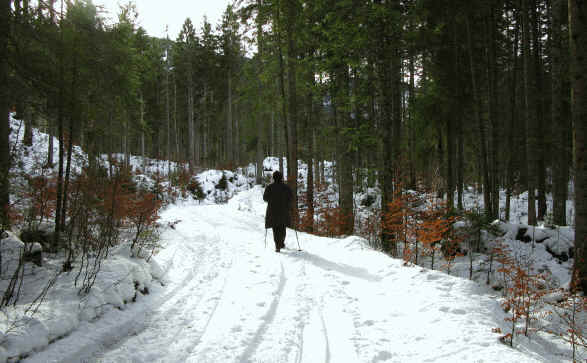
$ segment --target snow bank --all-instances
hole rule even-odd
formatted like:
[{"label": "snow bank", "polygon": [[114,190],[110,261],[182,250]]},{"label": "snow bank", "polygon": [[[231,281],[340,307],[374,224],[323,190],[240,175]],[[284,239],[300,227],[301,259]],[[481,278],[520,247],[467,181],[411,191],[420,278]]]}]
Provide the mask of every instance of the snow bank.
[{"label": "snow bank", "polygon": [[[164,275],[156,260],[147,261],[131,257],[129,244],[124,244],[111,251],[110,258],[104,260],[92,288],[88,294],[80,294],[79,289],[84,276],[83,272],[78,277],[79,265],[72,271],[67,273],[59,273],[61,267],[53,261],[46,260],[42,268],[27,263],[24,270],[26,291],[23,291],[16,305],[4,309],[0,319],[0,363],[9,359],[17,359],[44,348],[50,343],[67,335],[76,329],[84,322],[90,322],[112,309],[123,310],[139,296],[148,293],[152,286]],[[4,260],[9,256],[14,254],[25,245],[15,234],[8,232],[8,236],[0,241]],[[37,294],[50,284],[54,278],[54,283],[40,305],[36,306],[33,302]],[[4,280],[0,282],[0,290],[5,291],[8,281]],[[77,288],[73,287],[78,279]],[[94,261],[88,261],[91,266]]]},{"label": "snow bank", "polygon": [[[57,138],[41,131],[37,128],[33,128],[32,132],[33,136],[33,145],[29,147],[23,144],[25,128],[24,121],[13,118],[14,114],[10,114],[9,118],[11,131],[9,139],[11,149],[17,153],[15,159],[19,161],[12,165],[13,172],[20,170],[29,175],[41,175],[46,164],[49,147],[50,138],[53,138],[53,154],[55,158],[54,164],[50,170],[52,172],[58,172],[57,159],[59,155],[59,142]],[[140,156],[132,155],[129,158],[132,171],[136,173],[147,174],[157,174],[165,175],[176,170],[183,165],[171,161],[148,158],[144,158]],[[80,175],[83,167],[88,166],[88,156],[79,145],[73,145],[72,164],[72,173]],[[110,159],[120,163],[124,160],[124,154],[117,153],[110,155],[105,154],[100,156],[101,165],[108,168]]]},{"label": "snow bank", "polygon": [[[9,138],[10,146],[16,153],[15,159],[19,162],[12,164],[12,169],[21,168],[27,175],[38,175],[42,174],[41,167],[46,164],[49,147],[49,137],[53,138],[53,155],[58,159],[59,151],[59,143],[58,139],[40,131],[36,128],[32,129],[33,139],[33,145],[29,147],[23,144],[24,134],[25,130],[24,121],[14,119],[12,114],[10,114],[10,127],[12,131]],[[87,156],[83,151],[79,145],[74,145],[72,156],[72,171],[75,175],[81,173],[82,167],[86,165],[88,161]],[[58,165],[53,165],[52,171],[57,171]]]},{"label": "snow bank", "polygon": [[[204,193],[206,202],[211,204],[220,203],[224,203],[234,196],[237,192],[250,189],[253,185],[245,175],[240,174],[230,171],[208,170],[198,174],[195,178],[200,184]],[[223,177],[225,178],[226,185],[220,184]]]},{"label": "snow bank", "polygon": [[495,224],[499,229],[505,233],[504,237],[510,240],[515,240],[534,244],[542,244],[546,250],[554,257],[558,258],[562,263],[573,257],[574,231],[571,227],[561,227],[555,226],[551,227],[537,226],[531,226],[523,224],[496,222]]}]

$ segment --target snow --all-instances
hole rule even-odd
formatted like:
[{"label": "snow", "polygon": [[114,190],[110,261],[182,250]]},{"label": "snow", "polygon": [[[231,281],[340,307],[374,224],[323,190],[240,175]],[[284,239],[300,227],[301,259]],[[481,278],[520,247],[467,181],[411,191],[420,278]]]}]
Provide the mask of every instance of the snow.
[{"label": "snow", "polygon": [[[50,170],[52,172],[57,172],[58,168],[59,146],[59,142],[57,138],[41,131],[37,128],[33,128],[32,132],[33,136],[33,145],[29,147],[23,145],[24,133],[24,122],[13,118],[14,114],[9,114],[10,127],[12,131],[9,136],[10,147],[15,153],[15,159],[20,162],[13,164],[11,172],[16,172],[21,171],[29,175],[41,175],[47,173],[43,169],[46,165],[49,142],[49,138],[53,137],[53,146],[54,164]],[[183,165],[171,161],[146,158],[140,156],[130,155],[130,166],[133,171],[151,175],[159,173],[163,175],[167,175],[169,171],[175,171]],[[83,167],[88,165],[88,156],[79,145],[73,145],[72,164],[72,173],[78,176],[81,172]],[[114,154],[110,155],[104,154],[100,158],[103,166],[108,167],[110,159],[121,163],[124,159],[124,154]]]},{"label": "snow", "polygon": [[[32,130],[34,145],[28,148],[22,144],[24,136],[24,122],[13,118],[11,113],[9,120],[12,131],[9,138],[11,150],[16,152],[15,159],[20,161],[17,165],[13,165],[13,170],[15,166],[20,168],[29,175],[39,175],[42,173],[41,166],[45,164],[47,158],[47,154],[49,143],[49,135],[40,131],[36,127]],[[72,172],[78,175],[81,171],[81,167],[87,163],[87,156],[78,145],[74,145],[72,157]],[[59,143],[57,138],[53,137],[53,153],[56,162],[59,154]],[[52,170],[58,170],[56,164]]]},{"label": "snow", "polygon": [[[77,329],[47,346],[46,331],[53,330],[39,321],[33,335],[20,340],[20,344],[34,344],[39,351],[25,358],[23,362],[154,362],[413,362],[420,361],[439,362],[472,361],[562,362],[564,349],[537,336],[530,340],[520,337],[514,349],[502,344],[492,329],[498,327],[506,330],[503,311],[494,297],[476,283],[419,267],[406,267],[399,261],[373,250],[359,237],[332,239],[288,231],[285,250],[275,254],[270,229],[265,244],[263,188],[256,187],[239,193],[224,204],[199,204],[195,202],[169,206],[162,214],[163,224],[177,222],[173,228],[166,228],[162,234],[162,249],[153,259],[159,268],[160,284],[149,280],[146,262],[116,290],[119,298],[135,290],[127,282],[137,278],[150,287],[150,295],[137,294],[137,303],[124,305],[111,296],[110,303],[117,304],[124,310],[113,308],[102,312],[100,319],[77,322]],[[131,273],[115,261],[103,272]],[[67,309],[65,297],[49,310]],[[117,261],[128,259],[126,251],[118,251]],[[106,295],[97,290],[92,296],[97,300]],[[298,237],[303,251],[297,251]],[[96,308],[101,301],[90,303]]]},{"label": "snow", "polygon": [[[519,224],[528,224],[528,218],[527,214],[528,208],[528,192],[526,191],[519,194],[512,194],[510,201],[511,202],[510,211],[510,221]],[[484,204],[482,192],[472,187],[465,188],[463,202],[465,209],[483,209]],[[567,223],[570,225],[574,225],[574,219],[575,215],[574,210],[574,204],[572,200],[567,200],[566,207]],[[500,206],[500,218],[505,220],[506,192],[503,188],[500,192],[499,204]],[[552,204],[553,202],[551,193],[546,193],[546,200],[548,207],[548,211],[552,211]],[[569,195],[573,195],[572,188],[572,184],[569,184]],[[552,215],[547,215],[546,218],[552,218]],[[455,194],[455,205],[457,201],[457,197]]]},{"label": "snow", "polygon": [[[41,267],[28,263],[24,267],[25,287],[16,306],[3,309],[0,315],[0,362],[21,360],[25,362],[317,362],[493,362],[497,361],[544,362],[569,362],[569,346],[543,333],[537,333],[528,338],[517,335],[514,349],[500,343],[493,329],[509,330],[498,294],[483,284],[466,280],[468,261],[457,257],[450,275],[418,266],[404,266],[403,262],[371,249],[367,240],[354,236],[334,240],[288,230],[285,249],[279,254],[274,252],[271,230],[264,231],[265,205],[262,201],[262,187],[251,185],[254,165],[235,171],[207,170],[195,176],[204,191],[205,199],[197,202],[190,197],[180,198],[162,213],[161,246],[149,261],[132,257],[129,244],[124,243],[111,250],[88,294],[79,293],[80,282],[73,288],[79,269],[60,274],[60,256],[45,257]],[[572,260],[560,261],[551,254],[570,253],[575,232],[569,227],[526,226],[527,193],[512,199],[512,223],[497,223],[505,241],[516,254],[531,256],[535,267],[549,271],[555,286],[568,286]],[[49,137],[35,129],[33,148],[15,147],[17,162],[14,169],[33,176],[46,173],[38,168],[46,158]],[[150,189],[155,186],[155,174],[177,170],[181,165],[169,162],[130,156],[137,184]],[[25,244],[11,231],[0,242],[3,276],[10,275],[23,248],[38,251],[40,244]],[[381,203],[378,187],[364,187],[355,193],[356,206],[369,196],[373,203],[371,207],[359,207],[359,216],[364,217]],[[330,206],[336,206],[337,189],[332,183],[334,163],[324,161]],[[265,181],[279,166],[279,158],[266,158],[263,165]],[[471,189],[465,194],[465,204],[470,208],[480,207],[480,197]],[[78,174],[87,161],[87,156],[77,147],[73,170]],[[55,283],[39,306],[29,304],[53,278]],[[307,165],[299,162],[298,182],[306,183]],[[474,260],[481,276],[487,256],[479,255]],[[22,141],[23,131],[11,133],[11,146]],[[224,174],[228,181],[226,190],[216,187]],[[527,243],[515,239],[523,228]],[[553,292],[545,300],[556,301],[560,296]],[[20,121],[11,119],[12,129],[19,129]],[[114,159],[121,161],[124,155],[113,155]],[[51,230],[51,226],[42,224],[39,228]],[[58,153],[58,144],[55,138],[54,151]],[[106,166],[109,157],[101,156]],[[296,251],[299,242],[304,251]],[[572,204],[568,215],[573,219]],[[26,310],[35,308],[33,316]],[[8,283],[0,280],[2,289]]]},{"label": "snow", "polygon": [[[248,189],[250,187],[248,179],[245,175],[240,174],[230,171],[206,170],[195,177],[200,183],[204,192],[206,203],[213,203],[225,202],[234,196],[237,192]],[[217,187],[223,175],[227,180],[227,188],[224,190]]]},{"label": "snow", "polygon": [[[136,298],[135,282],[139,289],[151,288],[156,284],[151,271],[158,269],[155,261],[147,262],[141,259],[131,258],[128,245],[123,245],[111,252],[111,258],[104,261],[100,273],[89,294],[80,296],[77,289],[73,288],[78,270],[67,273],[58,274],[55,284],[48,292],[43,303],[37,307],[37,311],[32,317],[25,311],[36,305],[27,303],[47,285],[49,280],[55,276],[55,271],[59,271],[59,266],[52,266],[51,261],[46,261],[47,266],[39,267],[29,264],[25,264],[25,275],[30,276],[25,283],[27,290],[14,307],[6,308],[0,322],[0,330],[4,335],[0,345],[10,357],[17,357],[32,351],[45,348],[47,344],[72,332],[83,324],[91,321],[114,309],[124,310],[127,303]],[[2,240],[2,246],[8,241],[15,241],[15,237],[12,234],[9,238]]]}]

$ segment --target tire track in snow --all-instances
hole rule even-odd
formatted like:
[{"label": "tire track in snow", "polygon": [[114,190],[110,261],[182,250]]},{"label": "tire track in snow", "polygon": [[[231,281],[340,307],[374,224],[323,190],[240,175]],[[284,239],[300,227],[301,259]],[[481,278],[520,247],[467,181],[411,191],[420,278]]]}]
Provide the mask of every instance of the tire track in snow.
[{"label": "tire track in snow", "polygon": [[[157,320],[164,323],[174,320],[185,324],[178,324],[176,333],[168,340],[169,344],[165,345],[171,356],[179,353],[172,348],[178,346],[180,341],[190,340],[189,349],[186,353],[186,357],[191,353],[198,341],[205,333],[220,301],[229,275],[228,272],[232,265],[232,259],[227,263],[225,258],[222,254],[223,249],[217,247],[224,242],[218,235],[213,238],[202,236],[198,251],[202,251],[205,253],[197,253],[195,257],[201,257],[193,264],[198,267],[191,270],[199,272],[201,268],[203,273],[190,273],[191,277],[184,279],[176,289],[182,292],[179,296],[175,290],[171,298],[165,302],[159,310],[165,313]],[[207,315],[202,326],[199,330],[192,327],[197,324],[198,319]],[[211,307],[207,302],[212,301]],[[183,259],[190,257],[183,255]],[[221,278],[223,283],[218,283]],[[162,339],[158,335],[156,339]],[[195,334],[190,332],[195,330]]]},{"label": "tire track in snow", "polygon": [[[56,356],[60,362],[82,362],[104,361],[99,357],[111,353],[116,349],[137,338],[150,327],[156,315],[156,311],[169,299],[178,298],[178,294],[183,292],[200,270],[200,266],[196,264],[190,265],[181,263],[183,256],[188,255],[204,256],[209,255],[207,244],[199,244],[196,249],[192,243],[185,243],[188,239],[172,229],[167,229],[162,236],[166,241],[175,240],[173,244],[169,245],[163,253],[168,256],[162,260],[164,275],[183,266],[183,273],[178,275],[179,279],[170,283],[162,290],[156,285],[151,295],[141,297],[136,304],[128,304],[124,311],[115,310],[107,313],[101,318],[89,323],[85,323],[78,331],[63,339],[55,342],[45,349],[30,357],[27,361],[38,362],[55,361]],[[127,354],[122,360],[130,360]],[[180,241],[184,243],[176,243]]]},{"label": "tire track in snow", "polygon": [[[324,319],[322,309],[323,301],[319,299],[314,286],[308,279],[308,275],[306,270],[307,266],[307,260],[302,258],[302,270],[305,281],[300,286],[298,294],[300,300],[304,300],[307,304],[300,319],[299,334],[299,350],[296,357],[296,362],[301,363],[306,360],[315,361],[319,358],[316,357],[317,350],[324,350],[323,355],[325,363],[330,363],[330,346],[328,336],[328,331]],[[303,336],[315,334],[317,330],[319,337],[309,336],[309,343],[305,349],[305,340]],[[316,347],[316,344],[320,345],[323,342],[323,347]],[[322,339],[317,342],[315,338]],[[319,321],[317,326],[316,318]],[[306,349],[308,352],[306,355]]]},{"label": "tire track in snow", "polygon": [[[303,309],[298,309],[300,317],[297,334],[298,338],[298,351],[295,358],[296,363],[301,363],[303,358],[304,350],[304,330],[308,323],[309,318],[310,308]],[[305,282],[298,287],[298,296],[303,296],[299,290],[307,290],[307,276],[305,263],[302,263],[301,271],[304,281]]]},{"label": "tire track in snow", "polygon": [[[184,274],[179,280],[173,282],[174,286],[172,290],[158,297],[150,306],[155,307],[144,314],[151,314],[133,328],[128,335],[119,340],[113,345],[105,347],[101,353],[100,358],[120,355],[127,356],[126,347],[134,345],[147,344],[153,344],[161,347],[159,358],[150,356],[150,359],[164,359],[178,352],[169,351],[190,326],[186,322],[197,320],[197,316],[205,316],[195,312],[203,309],[199,308],[211,291],[214,296],[221,296],[232,261],[227,264],[221,253],[222,249],[213,247],[222,242],[220,236],[208,237],[204,233],[189,238],[178,230],[171,234],[180,237],[172,256],[168,263],[167,273],[172,269],[183,269]],[[211,313],[205,321],[203,331],[197,332],[199,336],[203,335],[213,315]],[[223,272],[225,276],[219,289],[214,286]],[[210,310],[214,311],[221,298],[217,298]],[[175,325],[175,329],[165,329],[170,326]],[[180,263],[176,265],[177,255]],[[204,243],[192,243],[199,240]],[[219,265],[224,268],[218,269]]]},{"label": "tire track in snow", "polygon": [[[235,258],[235,263],[230,272],[225,296],[220,301],[217,310],[209,323],[210,327],[199,340],[193,342],[191,352],[184,362],[209,362],[213,361],[232,362],[251,360],[261,342],[265,340],[267,328],[271,325],[286,286],[285,269],[278,258],[269,258],[273,263],[265,263],[258,260],[261,256],[274,257],[274,254],[262,249],[263,234],[255,227],[259,224],[257,218],[244,213],[229,214],[223,205],[214,208],[202,209],[198,217],[217,229],[221,229],[228,243],[223,246]],[[226,222],[228,216],[232,217],[230,222]]]},{"label": "tire track in snow", "polygon": [[[209,311],[207,319],[205,321],[204,325],[197,333],[195,337],[189,336],[184,338],[183,340],[187,340],[193,342],[193,343],[190,347],[186,352],[182,359],[177,361],[185,361],[195,349],[208,329],[210,323],[214,317],[217,309],[223,296],[228,279],[229,274],[227,273],[224,279],[224,281],[219,293],[218,296],[214,295],[212,299],[215,301],[212,308]],[[194,313],[191,315],[198,315],[194,309]],[[207,289],[203,289],[203,291],[207,291]],[[172,353],[177,354],[177,351]]]},{"label": "tire track in snow", "polygon": [[281,271],[279,284],[277,292],[266,314],[262,318],[263,322],[258,329],[247,348],[238,359],[239,362],[249,362],[251,357],[261,343],[261,339],[266,332],[268,328],[273,321],[275,317],[278,306],[286,284],[287,278],[286,280],[283,264],[283,262],[280,262]]},{"label": "tire track in snow", "polygon": [[[270,324],[266,326],[263,339],[252,354],[247,357],[249,361],[260,362],[325,362],[331,360],[330,344],[328,336],[328,331],[320,310],[321,302],[320,296],[323,291],[315,287],[315,275],[308,275],[307,268],[313,266],[305,259],[299,257],[299,253],[286,251],[276,256],[281,259],[285,275],[291,276],[281,295],[281,301],[287,300],[288,304],[282,304],[276,309],[275,316]],[[310,276],[314,277],[311,281]]]},{"label": "tire track in snow", "polygon": [[328,332],[325,321],[324,316],[322,309],[322,307],[319,307],[319,315],[322,327],[322,331],[324,336],[325,344],[325,355],[326,363],[330,363],[331,356],[329,339],[328,336]]},{"label": "tire track in snow", "polygon": [[[331,261],[312,253],[304,252],[301,257],[308,267],[309,273],[315,280],[319,277],[319,281],[312,281],[313,294],[316,302],[316,318],[319,322],[314,322],[313,329],[319,330],[323,343],[324,362],[339,361],[343,358],[353,362],[357,357],[357,348],[355,341],[357,333],[356,328],[352,322],[352,312],[347,309],[352,300],[341,286],[348,284],[349,278],[369,284],[377,283],[380,279],[376,276],[370,274],[364,269]],[[334,347],[336,357],[332,356]],[[307,358],[312,362],[312,357]],[[350,345],[353,349],[349,350]],[[319,349],[315,346],[314,350]]]}]

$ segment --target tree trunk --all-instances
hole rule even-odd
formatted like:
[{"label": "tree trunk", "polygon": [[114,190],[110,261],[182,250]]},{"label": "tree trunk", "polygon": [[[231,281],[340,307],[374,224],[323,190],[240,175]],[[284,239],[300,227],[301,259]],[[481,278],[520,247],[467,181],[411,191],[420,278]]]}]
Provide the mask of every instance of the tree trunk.
[{"label": "tree trunk", "polygon": [[536,168],[537,158],[534,146],[535,129],[534,125],[535,115],[533,107],[533,103],[532,92],[534,92],[534,88],[531,83],[530,76],[530,23],[528,19],[529,12],[528,5],[529,0],[522,0],[522,21],[523,33],[522,31],[524,82],[524,100],[525,120],[526,140],[525,144],[527,159],[525,167],[527,168],[528,211],[528,225],[536,225],[535,193],[536,185]]},{"label": "tree trunk", "polygon": [[256,120],[257,143],[256,148],[256,184],[262,184],[263,180],[263,172],[264,168],[263,164],[264,160],[263,145],[263,127],[264,121],[263,123],[262,115],[258,114]]},{"label": "tree trunk", "polygon": [[10,28],[9,24],[10,18],[10,0],[0,0],[0,55],[0,87],[0,111],[2,119],[0,121],[0,227],[7,230],[10,226],[9,213],[9,176],[10,166],[9,143],[9,135],[10,129],[9,122],[10,102],[9,98],[8,81],[9,75],[7,54],[8,46],[8,40]]},{"label": "tree trunk", "polygon": [[488,22],[489,44],[488,71],[489,77],[489,115],[491,127],[491,146],[492,152],[488,154],[491,155],[491,175],[490,183],[491,205],[491,215],[492,219],[496,219],[500,218],[499,199],[499,170],[500,172],[499,158],[500,144],[499,131],[501,127],[499,120],[498,87],[498,68],[496,52],[496,32],[501,32],[501,29],[497,29],[497,24],[495,18],[495,10],[493,5],[489,5],[489,9],[490,13]]},{"label": "tree trunk", "polygon": [[510,100],[511,113],[507,132],[507,140],[508,148],[506,182],[507,186],[506,193],[505,220],[510,221],[511,201],[511,197],[514,185],[514,156],[515,152],[514,137],[515,128],[517,124],[517,99],[516,95],[517,85],[518,63],[519,28],[519,22],[516,16],[516,23],[514,31],[514,41],[512,55],[512,70],[510,90],[511,97]]},{"label": "tree trunk", "polygon": [[166,155],[165,157],[168,161],[172,159],[171,150],[171,135],[170,114],[170,101],[169,92],[170,94],[169,79],[170,68],[169,63],[169,55],[167,51],[166,55],[165,76],[165,106],[166,128]]},{"label": "tree trunk", "polygon": [[[289,140],[289,123],[288,119],[289,115],[287,111],[287,101],[285,89],[285,71],[282,42],[280,16],[280,11],[279,6],[276,6],[276,13],[275,17],[277,20],[276,35],[278,47],[279,77],[279,85],[281,97],[283,126],[284,128],[282,133],[284,141],[286,160],[290,159]],[[284,175],[285,179],[289,179],[289,165],[287,166],[285,174],[284,172],[283,161],[283,155],[281,155],[280,166],[280,172]]]},{"label": "tree trunk", "polygon": [[175,146],[175,157],[178,162],[183,160],[180,156],[180,148],[179,135],[177,123],[177,84],[175,74],[174,72],[173,76],[174,98],[174,107],[173,116],[174,124]]},{"label": "tree trunk", "polygon": [[575,223],[575,257],[574,261],[575,279],[574,283],[576,287],[587,294],[587,146],[587,105],[585,101],[587,97],[587,2],[579,0],[569,0],[569,12],[571,57],[572,115],[575,128],[575,205],[576,212]]},{"label": "tree trunk", "polygon": [[443,176],[444,176],[446,166],[444,160],[443,132],[443,128],[441,124],[441,121],[437,120],[435,124],[436,130],[436,158],[437,174],[434,179],[438,181],[438,185],[436,185],[437,190],[436,190],[438,198],[443,198],[445,190],[444,180]]},{"label": "tree trunk", "polygon": [[[200,112],[197,117],[194,112],[194,163],[197,167],[201,165],[201,128],[202,118]],[[195,101],[193,101],[194,109],[195,107]]]},{"label": "tree trunk", "polygon": [[285,88],[285,70],[283,52],[281,13],[281,1],[279,0],[274,8],[274,12],[273,16],[276,20],[275,29],[275,35],[277,46],[277,50],[276,57],[277,55],[279,73],[278,84],[281,101],[282,115],[281,120],[283,124],[279,126],[283,126],[282,132],[278,131],[279,148],[278,153],[280,158],[279,163],[280,171],[286,180],[287,178],[287,170],[284,170],[283,159],[284,155],[282,154],[285,152],[285,157],[289,159],[288,139],[287,102]]},{"label": "tree trunk", "polygon": [[53,168],[52,167],[54,163],[54,126],[53,121],[51,117],[48,117],[47,120],[48,125],[47,128],[48,140],[47,161],[47,166],[51,168]]},{"label": "tree trunk", "polygon": [[[240,137],[240,126],[239,124],[240,120],[239,107],[238,109],[239,104],[237,101],[234,105],[234,115],[235,113],[234,122],[234,136],[233,140],[234,160],[239,166],[240,160],[240,144],[241,146]],[[263,148],[262,151],[263,153]]]},{"label": "tree trunk", "polygon": [[203,114],[202,121],[203,119],[202,130],[202,161],[204,166],[208,166],[208,150],[209,136],[208,132],[209,122],[208,96],[208,88],[205,84],[204,89],[204,93],[202,101],[202,106]]},{"label": "tree trunk", "polygon": [[[392,109],[393,125],[392,129],[393,165],[392,163],[394,191],[395,192],[396,186],[401,183],[401,161],[402,157],[401,148],[401,131],[403,107],[402,104],[402,50],[400,49],[401,39],[400,35],[401,29],[400,25],[394,24],[393,37],[391,67],[392,77]],[[400,1],[397,0],[391,3],[394,13],[400,14]],[[397,192],[401,192],[398,187]]]},{"label": "tree trunk", "polygon": [[[415,108],[415,55],[414,46],[410,44],[409,69],[409,114],[408,142],[409,146],[409,189],[416,190],[416,141]],[[374,118],[374,110],[371,113]],[[371,108],[375,108],[373,104]]]},{"label": "tree trunk", "polygon": [[340,63],[335,72],[335,89],[332,93],[336,95],[333,107],[338,135],[336,152],[337,154],[337,162],[336,169],[339,180],[339,203],[341,214],[341,228],[340,233],[344,235],[348,235],[352,234],[354,227],[353,202],[352,151],[350,143],[352,142],[351,137],[344,132],[352,127],[350,114],[345,111],[345,107],[350,101],[348,96],[350,96],[350,81],[346,64]]},{"label": "tree trunk", "polygon": [[[446,170],[447,190],[447,206],[449,210],[454,210],[454,193],[455,187],[454,174],[455,144],[456,140],[455,133],[455,125],[459,120],[460,104],[457,100],[457,97],[454,97],[452,114],[446,121],[447,129],[447,166]],[[453,55],[453,63],[454,67],[453,72],[453,78],[454,94],[456,95],[459,89],[458,80],[459,71],[458,58],[458,51],[457,34],[456,21],[452,21],[452,25],[453,41],[452,45]]]},{"label": "tree trunk", "polygon": [[[256,155],[256,184],[262,184],[263,180],[263,169],[264,171],[263,162],[264,161],[263,154],[263,146],[262,142],[263,136],[263,120],[264,114],[261,112],[257,112],[256,123],[257,138]],[[263,99],[263,77],[260,75],[264,72],[263,61],[263,31],[259,13],[257,16],[257,34],[258,56],[258,70],[259,74],[258,81],[258,97],[257,101],[261,103]],[[262,4],[262,0],[257,0],[258,13],[260,11]],[[258,105],[258,110],[261,110],[262,106]]]},{"label": "tree trunk", "polygon": [[145,129],[146,127],[144,117],[144,101],[143,96],[141,91],[139,94],[139,118],[140,116],[139,124],[141,137],[140,141],[142,164],[143,173],[146,173],[147,162],[146,162],[145,139]]},{"label": "tree trunk", "polygon": [[[456,177],[457,199],[457,209],[461,211],[464,210],[463,200],[464,194],[464,147],[463,124],[463,113],[460,106],[456,102],[453,106],[456,113],[455,117],[456,137]],[[454,83],[455,101],[458,99],[464,99],[464,94],[459,69],[463,66],[461,58],[459,54],[458,33],[458,23],[455,22],[453,31],[454,53],[454,76],[455,78]]]},{"label": "tree trunk", "polygon": [[317,143],[316,131],[316,127],[312,131],[313,144],[314,164],[314,182],[315,188],[321,183],[320,162],[321,155],[319,147]]},{"label": "tree trunk", "polygon": [[544,125],[544,92],[542,78],[543,71],[542,58],[542,47],[541,40],[543,36],[541,30],[541,25],[538,19],[539,15],[539,11],[537,8],[536,0],[532,1],[532,36],[534,63],[534,86],[536,121],[536,125],[533,129],[532,141],[534,142],[533,152],[536,157],[536,162],[535,166],[536,170],[536,186],[538,189],[538,199],[537,220],[544,220],[547,211],[546,198],[546,187],[545,183],[546,179],[546,154],[550,146],[545,141],[544,136],[545,132]]},{"label": "tree trunk", "polygon": [[190,168],[194,167],[194,145],[195,147],[194,140],[194,97],[193,93],[194,89],[193,84],[193,77],[191,63],[188,70],[187,99],[188,133],[188,148],[189,146],[188,155]]},{"label": "tree trunk", "polygon": [[61,7],[60,32],[59,51],[59,77],[58,122],[59,159],[57,186],[54,239],[52,248],[57,249],[59,245],[61,229],[61,222],[63,182],[64,141],[63,134],[63,126],[65,110],[64,111],[65,95],[65,78],[64,73],[65,51],[63,31],[63,1]]},{"label": "tree trunk", "polygon": [[[61,227],[65,230],[66,223],[68,195],[71,171],[71,160],[73,151],[74,131],[74,126],[76,122],[81,124],[81,118],[79,114],[79,108],[76,97],[77,93],[78,71],[77,44],[77,38],[74,42],[72,77],[70,103],[70,110],[69,123],[68,140],[67,161],[65,175],[61,216]],[[70,249],[70,257],[74,253]]]},{"label": "tree trunk", "polygon": [[461,211],[465,210],[463,201],[464,197],[464,145],[463,124],[463,120],[462,115],[457,120],[457,138],[458,142],[457,149],[458,147],[457,156],[457,189],[458,197],[457,208]]},{"label": "tree trunk", "polygon": [[469,18],[465,16],[468,45],[467,47],[468,51],[471,75],[471,82],[473,97],[474,116],[478,126],[480,139],[479,141],[481,150],[480,155],[481,166],[480,164],[483,182],[484,204],[486,214],[491,215],[491,205],[490,184],[488,168],[487,151],[487,144],[485,124],[481,116],[480,102],[477,85],[476,74],[473,59],[473,48],[471,36],[471,32]]},{"label": "tree trunk", "polygon": [[[307,88],[308,90],[306,104],[307,112],[305,128],[307,137],[306,138],[308,147],[308,151],[306,159],[307,167],[306,196],[307,212],[307,222],[310,224],[306,225],[308,233],[313,233],[314,215],[314,165],[313,161],[314,155],[314,129],[313,125],[316,121],[314,117],[313,90],[314,86],[314,71],[311,66],[309,73],[307,71]],[[309,57],[312,57],[313,51],[309,51]]]},{"label": "tree trunk", "polygon": [[33,134],[32,130],[33,126],[33,107],[29,105],[25,105],[24,119],[25,127],[23,140],[23,144],[26,146],[32,146],[33,142]]},{"label": "tree trunk", "polygon": [[554,128],[555,139],[553,144],[554,148],[553,152],[554,156],[553,171],[553,220],[554,224],[563,226],[567,224],[566,219],[566,205],[569,175],[567,151],[569,147],[568,132],[568,113],[563,110],[567,103],[568,95],[563,91],[565,82],[569,71],[567,66],[568,62],[563,54],[563,49],[568,50],[568,36],[564,36],[562,28],[562,20],[567,6],[564,6],[565,0],[553,0],[551,8],[551,56],[552,62],[551,81],[552,103],[551,111],[552,124]]},{"label": "tree trunk", "polygon": [[[378,61],[377,67],[380,81],[378,87],[381,94],[381,119],[380,123],[381,127],[381,137],[383,150],[382,155],[382,170],[380,179],[382,187],[382,211],[381,222],[383,227],[389,203],[393,202],[394,192],[394,168],[393,158],[394,152],[392,143],[394,118],[393,117],[393,94],[391,91],[393,86],[393,71],[390,67],[392,54],[394,48],[389,38],[384,36],[387,32],[385,19],[379,18],[377,22],[377,27],[376,31],[381,37],[376,57]],[[381,242],[383,251],[391,254],[397,257],[396,245],[393,237],[388,230],[382,228]],[[379,6],[384,6],[380,0],[376,2]]]},{"label": "tree trunk", "polygon": [[227,93],[228,97],[227,106],[226,134],[226,151],[225,160],[231,162],[234,160],[233,155],[233,129],[232,100],[232,71],[230,65],[227,73]]},{"label": "tree trunk", "polygon": [[287,75],[288,81],[288,147],[289,153],[287,162],[288,174],[288,183],[294,195],[294,201],[292,204],[292,214],[293,225],[296,226],[298,218],[297,203],[297,176],[298,172],[297,153],[297,99],[296,74],[297,68],[296,32],[297,30],[295,24],[298,15],[297,0],[287,0],[287,11],[286,15],[287,21],[286,26],[288,49],[288,63],[287,61],[288,73]]}]

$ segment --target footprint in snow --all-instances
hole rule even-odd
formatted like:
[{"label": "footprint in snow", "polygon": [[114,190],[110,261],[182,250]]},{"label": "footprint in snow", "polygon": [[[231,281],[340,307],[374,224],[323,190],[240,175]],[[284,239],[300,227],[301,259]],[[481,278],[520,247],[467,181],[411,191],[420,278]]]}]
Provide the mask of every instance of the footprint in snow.
[{"label": "footprint in snow", "polygon": [[377,362],[384,361],[391,359],[393,357],[392,353],[391,353],[387,351],[380,351],[372,360],[373,363]]},{"label": "footprint in snow", "polygon": [[363,322],[363,325],[368,326],[372,326],[376,323],[372,320],[367,320]]}]

